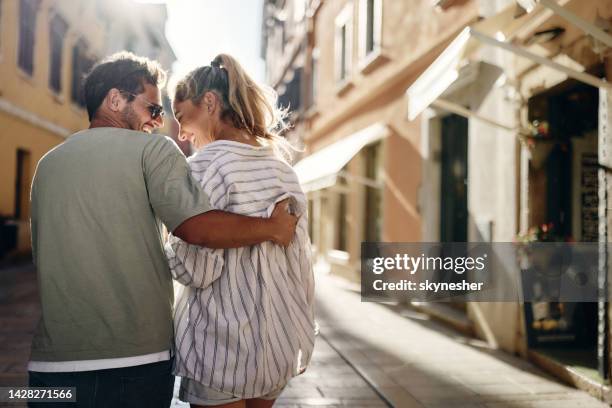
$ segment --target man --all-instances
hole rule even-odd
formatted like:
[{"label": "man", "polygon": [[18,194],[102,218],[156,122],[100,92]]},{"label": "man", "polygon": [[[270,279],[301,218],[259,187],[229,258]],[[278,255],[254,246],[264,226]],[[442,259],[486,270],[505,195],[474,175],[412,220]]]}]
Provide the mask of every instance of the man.
[{"label": "man", "polygon": [[171,374],[173,337],[172,318],[173,291],[169,269],[163,248],[161,222],[177,236],[190,243],[215,248],[248,246],[268,240],[287,246],[292,239],[297,219],[286,212],[286,204],[278,205],[270,219],[254,218],[210,210],[206,196],[191,176],[185,157],[168,137],[149,133],[163,125],[160,89],[166,75],[157,63],[126,53],[119,53],[98,64],[85,79],[84,89],[91,128],[72,135],[66,142],[47,153],[38,164],[32,187],[32,241],[34,261],[37,267],[42,307],[42,317],[35,333],[29,366],[31,386],[76,387],[77,407],[167,407],[171,400],[174,378]]}]

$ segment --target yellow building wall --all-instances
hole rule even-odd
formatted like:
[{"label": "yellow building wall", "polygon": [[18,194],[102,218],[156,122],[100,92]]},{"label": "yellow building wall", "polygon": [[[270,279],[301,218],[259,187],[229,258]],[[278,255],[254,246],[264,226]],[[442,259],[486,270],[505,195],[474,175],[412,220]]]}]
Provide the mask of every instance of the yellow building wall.
[{"label": "yellow building wall", "polygon": [[[17,60],[19,41],[19,1],[0,1],[1,12],[0,31],[0,172],[0,217],[15,217],[15,207],[17,167],[17,150],[22,149],[30,153],[30,159],[24,175],[27,193],[38,161],[48,151],[65,140],[64,135],[51,131],[40,124],[45,122],[53,124],[71,133],[88,126],[87,111],[71,102],[72,62],[72,48],[80,38],[84,38],[94,47],[98,47],[105,40],[99,24],[94,23],[95,15],[92,9],[83,9],[85,2],[72,2],[71,9],[69,3],[49,0],[43,0],[38,10],[36,21],[34,51],[34,68],[32,77],[18,67]],[[50,58],[49,27],[52,15],[56,11],[70,24],[64,41],[62,59],[62,88],[59,94],[52,91],[49,85],[49,62]],[[21,216],[18,222],[18,252],[26,252],[30,250],[29,219],[29,206]],[[10,112],[14,110],[25,112],[29,119],[24,119]]]},{"label": "yellow building wall", "polygon": [[[38,161],[45,153],[64,140],[62,137],[53,134],[48,131],[36,127],[10,115],[0,112],[0,171],[3,175],[0,184],[0,215],[12,217],[15,211],[15,184],[17,176],[17,152],[19,148],[30,152],[29,166],[25,170],[27,196],[29,196],[29,187]],[[27,205],[25,213],[21,215],[18,224],[18,244],[17,249],[21,252],[29,250],[30,246],[30,237],[28,225],[29,215],[29,205]]]},{"label": "yellow building wall", "polygon": [[0,112],[0,124],[1,128],[0,133],[0,166],[3,176],[0,185],[0,215],[12,215],[14,211],[14,201],[15,197],[14,184],[17,168],[17,150],[22,149],[28,151],[31,155],[31,159],[30,168],[26,170],[32,177],[38,161],[45,153],[64,140],[63,138],[43,129],[35,127],[30,124],[3,112]]},{"label": "yellow building wall", "polygon": [[[97,43],[94,38],[105,35],[100,30],[96,30],[96,25],[92,23],[90,31],[77,31],[75,27],[70,25],[69,16],[63,14],[59,11],[60,15],[69,22],[69,26],[64,43],[62,63],[62,91],[58,94],[51,90],[48,83],[50,50],[49,37],[49,26],[55,2],[47,0],[41,2],[36,21],[34,52],[34,71],[31,77],[18,67],[17,60],[19,37],[19,1],[2,1],[2,20],[0,24],[2,28],[2,37],[0,41],[0,79],[0,97],[40,117],[72,131],[82,128],[88,124],[85,110],[73,104],[70,97],[72,70],[72,48],[81,37],[93,44]],[[86,14],[82,19],[93,18],[93,16]]]}]

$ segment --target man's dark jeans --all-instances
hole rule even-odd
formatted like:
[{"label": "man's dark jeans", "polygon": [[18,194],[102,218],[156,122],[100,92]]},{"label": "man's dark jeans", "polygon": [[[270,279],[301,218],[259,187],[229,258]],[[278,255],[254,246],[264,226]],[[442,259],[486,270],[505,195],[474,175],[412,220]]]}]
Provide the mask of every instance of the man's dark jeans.
[{"label": "man's dark jeans", "polygon": [[29,403],[28,407],[57,408],[138,408],[142,407],[153,408],[169,408],[172,399],[174,382],[172,373],[172,360],[131,367],[80,372],[51,373],[29,372],[29,387],[76,387],[76,403],[65,402],[61,403]]}]

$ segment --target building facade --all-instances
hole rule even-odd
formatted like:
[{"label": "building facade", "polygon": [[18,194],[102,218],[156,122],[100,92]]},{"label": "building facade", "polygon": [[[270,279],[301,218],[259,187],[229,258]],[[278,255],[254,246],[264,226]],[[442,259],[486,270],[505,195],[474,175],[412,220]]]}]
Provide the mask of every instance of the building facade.
[{"label": "building facade", "polygon": [[[607,32],[612,15],[611,2],[528,2],[492,1],[479,3],[480,20],[464,28],[407,90],[408,118],[420,120],[424,157],[436,157],[436,150],[445,151],[445,143],[456,149],[448,139],[461,140],[466,172],[464,184],[467,190],[467,241],[472,242],[514,242],[518,241],[608,243],[610,217],[606,211],[609,188],[607,158],[609,121],[607,100],[610,89],[608,69],[612,38]],[[527,357],[554,371],[568,382],[584,387],[601,398],[610,399],[610,391],[605,385],[610,375],[610,333],[609,306],[603,302],[579,302],[471,303],[466,306],[467,316],[474,331],[492,345]],[[431,188],[423,199],[430,204],[424,222],[427,240],[436,240],[438,216],[443,223],[444,211],[439,211],[453,201],[453,190],[444,188],[444,152],[440,166],[434,159],[425,161],[424,180]],[[599,290],[605,294],[609,280],[609,251],[604,244],[596,261]],[[523,290],[529,290],[530,281],[520,279]],[[578,367],[586,376],[577,374],[570,366]],[[596,386],[588,378],[600,378]]]},{"label": "building facade", "polygon": [[0,215],[2,230],[0,245],[0,255],[11,251],[26,252],[30,249],[29,224],[29,189],[37,162],[44,154],[74,132],[89,126],[81,90],[83,76],[97,60],[116,51],[127,50],[158,60],[168,70],[176,58],[165,36],[166,9],[164,5],[149,5],[115,0],[111,1],[92,0],[75,2],[70,0],[0,0],[0,130]]},{"label": "building facade", "polygon": [[[298,132],[309,160],[301,163],[299,173],[304,175],[303,185],[310,198],[312,218],[311,233],[320,263],[353,280],[358,280],[360,245],[362,241],[420,241],[422,237],[418,194],[421,178],[419,124],[406,120],[404,90],[451,36],[477,17],[477,9],[471,2],[444,13],[439,13],[426,2],[343,1],[265,2],[279,16],[297,15],[304,16],[300,38],[293,40],[304,49],[301,64],[301,103]],[[269,81],[282,95],[286,85],[277,81],[273,73],[286,71],[278,58],[269,58],[279,52],[277,43],[268,40],[266,51]],[[282,30],[267,24],[267,37],[282,36]],[[298,13],[287,12],[298,3],[306,10]],[[326,154],[331,160],[321,160]],[[344,146],[336,143],[344,140]]]},{"label": "building facade", "polygon": [[[610,192],[610,51],[612,47],[612,1],[413,0],[400,2],[385,0],[297,1],[305,7],[302,62],[299,126],[295,136],[305,144],[305,156],[295,167],[310,200],[311,230],[319,267],[359,283],[361,242],[515,242],[533,234],[547,240],[609,243],[611,218],[608,213]],[[610,312],[608,302],[558,303],[481,302],[456,304],[418,305],[421,310],[488,341],[490,345],[533,360],[570,382],[606,400],[612,395],[605,384],[610,375]],[[287,72],[287,53],[273,41],[264,42],[270,83],[280,91],[285,89],[276,72]],[[598,278],[602,290],[610,286],[609,251],[600,252]],[[276,16],[288,16],[292,1],[269,1],[265,4]],[[264,28],[264,36],[284,35],[271,23]],[[541,237],[542,226],[554,232]]]}]

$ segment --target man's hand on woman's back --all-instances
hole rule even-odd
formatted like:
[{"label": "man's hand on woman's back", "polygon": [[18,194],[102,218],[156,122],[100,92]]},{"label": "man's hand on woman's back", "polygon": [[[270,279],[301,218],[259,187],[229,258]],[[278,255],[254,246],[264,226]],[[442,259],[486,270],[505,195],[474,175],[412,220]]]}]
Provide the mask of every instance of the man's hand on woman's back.
[{"label": "man's hand on woman's back", "polygon": [[270,218],[274,223],[278,231],[276,235],[272,240],[276,243],[282,246],[288,246],[291,242],[294,236],[298,220],[299,217],[289,213],[289,203],[290,199],[286,199],[276,204]]},{"label": "man's hand on woman's back", "polygon": [[268,241],[272,241],[279,245],[288,246],[292,240],[295,233],[298,217],[288,212],[289,198],[278,203],[272,213],[270,218],[251,217],[217,210],[213,210],[197,215],[186,220],[173,231],[174,235],[191,244],[203,246],[210,248],[234,248],[253,245]]}]

